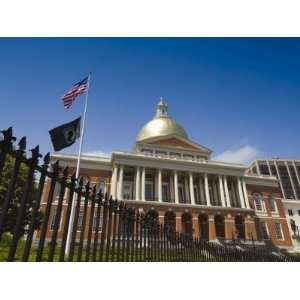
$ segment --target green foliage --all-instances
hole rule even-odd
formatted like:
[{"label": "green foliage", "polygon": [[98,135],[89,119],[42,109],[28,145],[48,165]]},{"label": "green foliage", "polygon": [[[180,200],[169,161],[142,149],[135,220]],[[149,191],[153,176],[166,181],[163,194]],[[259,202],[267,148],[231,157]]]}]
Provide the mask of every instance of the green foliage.
[{"label": "green foliage", "polygon": [[[12,198],[10,204],[7,217],[4,226],[4,232],[8,232],[13,233],[14,225],[15,225],[18,212],[18,208],[20,204],[28,174],[28,166],[22,163],[18,173],[17,179]],[[11,156],[7,156],[4,168],[2,173],[0,177],[0,214],[1,214],[6,193],[10,183],[12,177],[15,161],[15,159]],[[37,189],[36,182],[35,184],[35,177],[30,187],[29,195],[25,209],[24,220],[22,227],[21,235],[23,235],[28,227],[31,215],[31,211],[35,200]],[[41,224],[42,214],[39,212],[37,227]]]}]

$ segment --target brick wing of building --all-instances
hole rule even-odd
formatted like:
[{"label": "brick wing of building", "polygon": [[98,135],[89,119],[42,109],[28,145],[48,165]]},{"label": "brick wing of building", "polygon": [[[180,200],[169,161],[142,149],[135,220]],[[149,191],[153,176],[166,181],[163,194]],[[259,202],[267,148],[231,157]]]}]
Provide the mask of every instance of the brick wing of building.
[{"label": "brick wing of building", "polygon": [[[238,239],[246,243],[267,243],[287,249],[291,247],[292,243],[281,198],[281,191],[276,177],[270,176],[262,176],[247,172],[247,166],[236,164],[211,161],[212,150],[189,139],[188,135],[182,126],[169,116],[167,104],[160,98],[154,118],[143,127],[138,134],[133,150],[129,152],[113,152],[109,158],[88,156],[82,156],[80,175],[103,191],[135,208],[158,219],[160,223],[168,224],[180,232],[199,238],[224,242]],[[77,156],[54,153],[51,160],[60,160],[61,166],[76,167]],[[48,237],[52,231],[53,222],[49,221]],[[50,220],[54,220],[55,210],[55,204],[51,213]],[[79,216],[78,233],[82,229]],[[60,238],[62,234],[60,230],[57,237]]]}]

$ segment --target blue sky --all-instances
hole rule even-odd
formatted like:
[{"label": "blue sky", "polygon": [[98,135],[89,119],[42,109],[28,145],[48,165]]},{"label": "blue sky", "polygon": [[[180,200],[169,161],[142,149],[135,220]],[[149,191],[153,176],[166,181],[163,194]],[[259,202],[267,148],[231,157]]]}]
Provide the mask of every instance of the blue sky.
[{"label": "blue sky", "polygon": [[[300,159],[299,121],[300,103],[300,39],[274,38],[171,38],[111,38],[7,39],[1,38],[0,43],[0,70],[1,96],[0,129],[13,125],[16,137],[27,136],[29,147],[40,144],[42,153],[52,150],[48,130],[73,119],[80,115],[83,109],[84,96],[77,98],[76,102],[68,111],[64,110],[60,97],[72,84],[81,79],[91,70],[92,74],[84,152],[93,153],[108,153],[115,150],[129,150],[133,147],[136,135],[143,124],[153,117],[155,106],[160,96],[164,96],[168,102],[170,114],[185,128],[191,139],[213,150],[215,158],[227,161],[246,162],[257,156],[279,157]],[[64,151],[70,153],[76,153],[78,148],[78,143]]]}]

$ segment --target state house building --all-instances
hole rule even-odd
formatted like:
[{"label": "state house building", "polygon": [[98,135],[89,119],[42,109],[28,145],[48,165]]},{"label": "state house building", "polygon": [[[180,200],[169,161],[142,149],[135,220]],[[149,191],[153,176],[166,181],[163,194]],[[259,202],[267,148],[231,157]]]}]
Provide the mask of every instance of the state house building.
[{"label": "state house building", "polygon": [[[116,199],[125,201],[129,205],[151,214],[162,223],[172,221],[177,231],[210,240],[220,240],[224,241],[239,238],[247,242],[268,243],[288,249],[292,244],[283,206],[281,191],[276,177],[254,174],[248,171],[246,165],[219,162],[211,160],[212,150],[191,140],[183,127],[170,117],[167,105],[161,97],[156,109],[155,116],[139,131],[132,152],[113,152],[110,157],[82,156],[80,174]],[[51,161],[60,160],[62,166],[67,165],[75,168],[77,156],[54,153]],[[51,222],[49,222],[49,232],[51,229]]]}]

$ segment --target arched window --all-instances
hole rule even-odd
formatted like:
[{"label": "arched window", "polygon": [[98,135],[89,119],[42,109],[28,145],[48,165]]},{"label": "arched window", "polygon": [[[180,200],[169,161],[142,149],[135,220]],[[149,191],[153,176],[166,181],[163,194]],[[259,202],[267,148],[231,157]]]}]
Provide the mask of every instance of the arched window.
[{"label": "arched window", "polygon": [[264,211],[264,207],[263,202],[262,195],[258,193],[254,193],[253,196],[254,201],[255,205],[255,209],[258,211]]},{"label": "arched window", "polygon": [[276,203],[271,193],[268,197],[268,203],[271,211],[273,212],[277,212],[277,208]]}]

